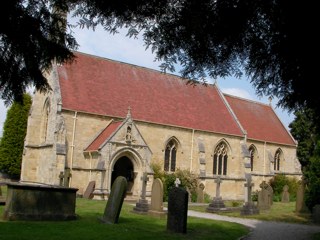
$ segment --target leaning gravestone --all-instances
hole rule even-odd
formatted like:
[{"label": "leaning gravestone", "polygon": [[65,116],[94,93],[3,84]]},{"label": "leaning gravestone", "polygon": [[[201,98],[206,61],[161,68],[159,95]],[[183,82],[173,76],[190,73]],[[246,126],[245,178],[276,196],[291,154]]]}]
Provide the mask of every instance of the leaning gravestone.
[{"label": "leaning gravestone", "polygon": [[288,190],[289,190],[288,184],[287,186],[286,184],[283,188],[282,197],[281,202],[286,203],[290,202],[290,195]]},{"label": "leaning gravestone", "polygon": [[93,196],[93,192],[95,188],[95,181],[90,181],[84,193],[83,198],[90,199],[92,199],[94,195]]},{"label": "leaning gravestone", "polygon": [[176,186],[171,189],[168,196],[168,205],[167,226],[167,230],[172,232],[179,233],[186,233],[187,231],[187,222],[188,200],[188,193],[185,189]]},{"label": "leaning gravestone", "polygon": [[113,224],[118,223],[120,213],[124,199],[126,194],[127,186],[127,182],[126,178],[122,176],[118,176],[114,182],[112,186],[111,192],[107,202],[103,217],[101,219],[102,222],[107,223]]},{"label": "leaning gravestone", "polygon": [[149,215],[160,217],[160,218],[166,216],[166,212],[163,209],[163,185],[162,181],[158,178],[156,178],[153,183],[152,188],[151,201],[151,205],[149,211],[148,210]]}]

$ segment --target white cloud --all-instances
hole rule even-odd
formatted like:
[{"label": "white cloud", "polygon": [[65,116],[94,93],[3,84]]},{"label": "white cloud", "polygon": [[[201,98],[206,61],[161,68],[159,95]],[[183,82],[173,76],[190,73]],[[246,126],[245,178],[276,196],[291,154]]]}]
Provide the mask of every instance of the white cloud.
[{"label": "white cloud", "polygon": [[221,91],[224,93],[228,94],[242,98],[253,100],[255,99],[251,96],[249,92],[243,89],[237,88],[221,88]]}]

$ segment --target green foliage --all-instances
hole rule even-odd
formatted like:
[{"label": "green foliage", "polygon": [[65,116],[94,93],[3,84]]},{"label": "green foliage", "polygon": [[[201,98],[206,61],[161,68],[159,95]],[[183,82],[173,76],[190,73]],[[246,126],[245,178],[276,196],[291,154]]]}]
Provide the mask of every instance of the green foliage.
[{"label": "green foliage", "polygon": [[69,48],[75,49],[77,44],[73,36],[67,32],[65,27],[62,26],[66,24],[65,16],[61,12],[70,10],[70,5],[69,1],[58,1],[54,0],[46,1],[17,0],[9,1],[5,6],[1,7],[0,14],[0,75],[0,96],[5,100],[7,104],[13,103],[13,99],[22,103],[23,94],[31,84],[39,90],[48,90],[50,88],[43,73],[51,67],[53,60],[60,62],[64,62],[73,59],[74,55]]},{"label": "green foliage", "polygon": [[[316,155],[312,157],[311,156],[310,162],[309,169],[306,173],[307,185],[305,196],[305,202],[310,211],[312,211],[312,209],[316,204],[320,204],[320,155]],[[320,147],[320,140],[318,143],[318,147]]]},{"label": "green foliage", "polygon": [[[314,52],[319,48],[318,42],[300,36],[310,36],[309,29],[317,29],[316,12],[316,3],[302,4],[298,1],[258,0],[240,0],[236,1],[224,0],[215,1],[209,0],[190,0],[186,1],[174,0],[159,1],[155,0],[131,0],[119,1],[87,0],[79,1],[57,0],[42,1],[16,0],[2,6],[0,13],[0,57],[0,75],[1,97],[9,101],[20,98],[28,84],[34,84],[37,90],[43,90],[48,88],[43,72],[51,66],[52,60],[63,62],[74,58],[70,49],[77,49],[77,44],[72,34],[72,26],[63,27],[66,23],[62,12],[72,12],[79,20],[79,28],[94,28],[101,24],[105,30],[113,34],[123,27],[128,27],[128,37],[134,37],[141,33],[145,44],[155,53],[156,59],[162,61],[161,68],[165,71],[174,71],[176,63],[182,66],[181,71],[182,76],[190,78],[190,82],[204,81],[208,76],[212,78],[231,76],[241,77],[245,72],[259,95],[274,96],[280,100],[278,104],[291,110],[307,106],[316,111],[316,115],[320,117],[320,99],[314,89],[313,79],[315,75],[314,60],[305,53]],[[300,14],[304,18],[297,18]]]},{"label": "green foliage", "polygon": [[272,188],[274,193],[273,198],[274,201],[281,201],[282,196],[283,188],[287,184],[289,188],[290,198],[291,201],[295,200],[298,187],[298,181],[296,178],[292,178],[288,177],[283,174],[276,174],[274,178],[270,179],[269,183]]},{"label": "green foliage", "polygon": [[310,157],[312,156],[315,150],[317,138],[316,121],[315,115],[313,110],[308,109],[304,109],[294,113],[295,117],[293,121],[290,123],[289,128],[291,129],[290,132],[294,138],[298,141],[297,152],[297,156],[302,166],[302,168],[306,168],[308,166]]},{"label": "green foliage", "polygon": [[22,155],[23,151],[24,140],[26,135],[27,125],[28,116],[32,101],[30,95],[24,93],[23,99],[23,103],[14,102],[7,112],[6,122],[5,120],[4,127],[3,136],[0,143],[0,171],[9,175],[13,178],[19,178],[20,176]]}]

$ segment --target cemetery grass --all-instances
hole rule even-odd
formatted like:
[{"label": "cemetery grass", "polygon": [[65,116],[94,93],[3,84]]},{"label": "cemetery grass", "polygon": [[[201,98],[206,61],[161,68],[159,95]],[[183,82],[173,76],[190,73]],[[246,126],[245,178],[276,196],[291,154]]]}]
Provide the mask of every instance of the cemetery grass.
[{"label": "cemetery grass", "polygon": [[[295,202],[284,203],[280,202],[273,202],[273,204],[269,210],[260,210],[260,214],[256,215],[240,216],[240,209],[230,212],[221,212],[217,214],[227,216],[233,217],[237,217],[267,221],[275,221],[291,223],[306,224],[312,224],[311,214],[305,213],[307,214],[295,214]],[[193,210],[202,212],[206,212],[206,208],[207,208],[209,204],[204,205],[200,206],[191,204],[188,208],[189,210]],[[231,207],[235,203],[230,201],[225,201],[226,207]],[[242,206],[242,203],[239,203],[239,206]]]},{"label": "cemetery grass", "polygon": [[146,215],[137,214],[132,212],[134,205],[124,202],[120,213],[119,222],[116,224],[105,224],[98,220],[102,217],[106,205],[106,201],[89,200],[81,198],[76,198],[76,213],[78,216],[77,220],[65,221],[6,221],[2,219],[4,206],[0,206],[0,239],[13,240],[19,239],[20,240],[44,240],[42,239],[50,240],[73,239],[81,240],[96,239],[111,239],[115,240],[130,239],[132,240],[137,239],[168,239],[172,240],[185,239],[199,240],[206,239],[237,239],[249,233],[249,229],[239,224],[198,218],[192,217],[188,217],[187,224],[187,234],[173,233],[166,231],[166,218],[161,219]]}]

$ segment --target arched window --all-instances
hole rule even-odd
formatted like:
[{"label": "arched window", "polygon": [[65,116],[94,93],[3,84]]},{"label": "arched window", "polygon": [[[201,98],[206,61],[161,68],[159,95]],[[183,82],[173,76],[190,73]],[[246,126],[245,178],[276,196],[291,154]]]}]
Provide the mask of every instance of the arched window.
[{"label": "arched window", "polygon": [[41,124],[40,135],[41,133],[40,138],[41,142],[46,142],[47,138],[48,125],[50,109],[50,103],[48,99],[47,99],[44,104],[43,110],[42,113]]},{"label": "arched window", "polygon": [[282,153],[281,149],[279,149],[275,152],[274,161],[274,170],[276,171],[280,171],[280,162],[282,158]]},{"label": "arched window", "polygon": [[213,161],[213,174],[216,175],[226,175],[227,173],[227,166],[228,154],[227,156],[228,150],[227,145],[223,142],[221,142],[216,148],[214,152]]},{"label": "arched window", "polygon": [[176,161],[177,145],[175,141],[174,140],[170,140],[166,146],[164,160],[164,171],[167,171],[174,172],[176,167]]},{"label": "arched window", "polygon": [[256,157],[256,149],[252,144],[249,148],[250,158],[251,170],[252,172],[254,168],[254,164]]}]

